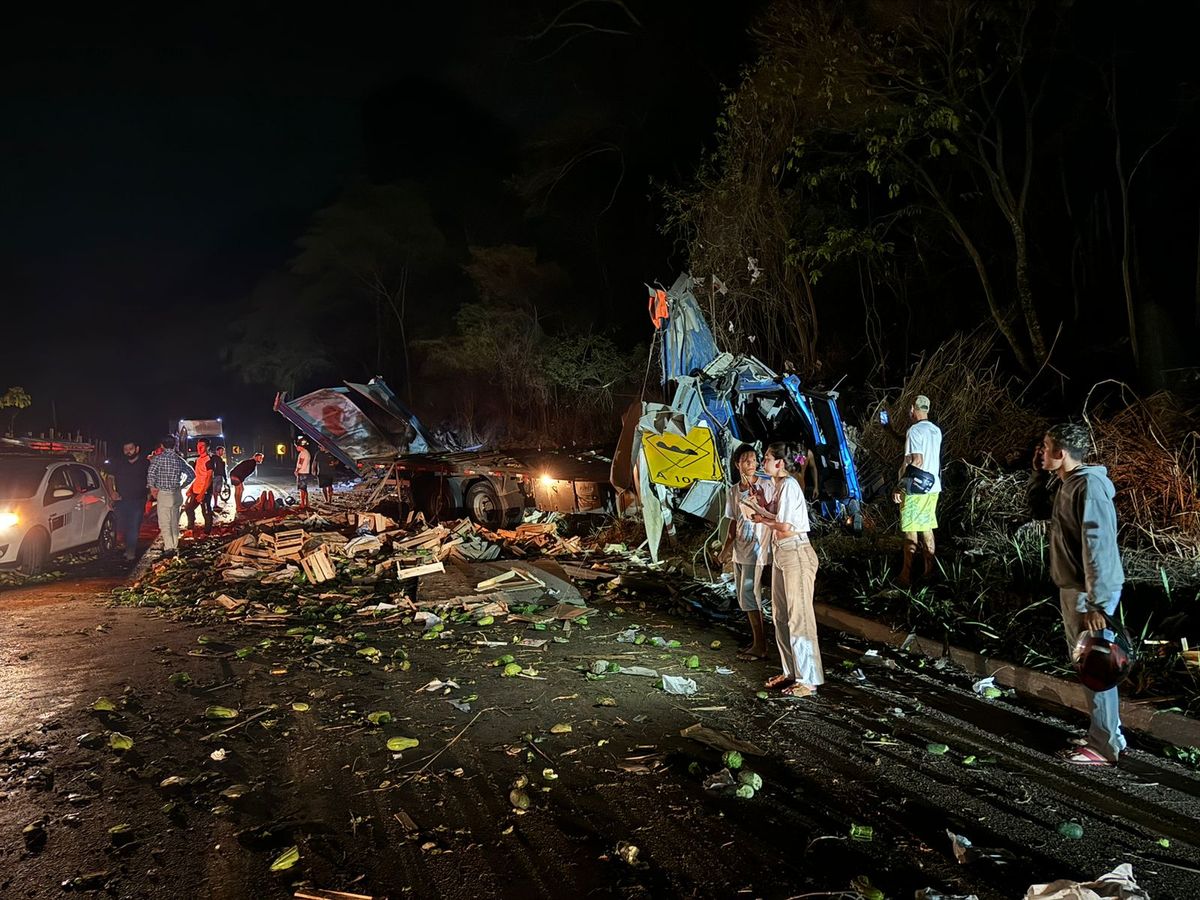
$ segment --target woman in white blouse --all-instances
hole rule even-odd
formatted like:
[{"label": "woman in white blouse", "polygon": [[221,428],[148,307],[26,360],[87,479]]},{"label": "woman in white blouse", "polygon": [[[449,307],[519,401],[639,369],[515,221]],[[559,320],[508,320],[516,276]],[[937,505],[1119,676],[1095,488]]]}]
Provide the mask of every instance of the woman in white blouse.
[{"label": "woman in white blouse", "polygon": [[799,697],[811,695],[824,680],[813,601],[818,559],[809,540],[810,527],[806,499],[797,477],[802,470],[804,456],[803,447],[779,442],[768,446],[762,468],[772,478],[775,488],[775,499],[769,504],[763,496],[758,505],[768,511],[767,515],[755,512],[753,522],[767,524],[772,533],[772,583],[771,596],[776,638],[784,673],[767,680],[766,688],[781,689],[786,696]]}]

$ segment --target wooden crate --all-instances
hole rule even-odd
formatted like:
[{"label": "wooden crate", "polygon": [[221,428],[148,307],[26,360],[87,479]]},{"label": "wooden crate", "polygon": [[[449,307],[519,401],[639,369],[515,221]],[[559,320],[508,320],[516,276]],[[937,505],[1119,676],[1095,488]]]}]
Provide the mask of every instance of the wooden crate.
[{"label": "wooden crate", "polygon": [[303,529],[276,532],[274,535],[262,534],[259,538],[259,547],[270,550],[276,558],[299,557],[305,540],[305,533]]},{"label": "wooden crate", "polygon": [[348,521],[351,527],[360,527],[365,526],[373,533],[377,534],[397,527],[397,522],[379,513],[365,512],[350,512],[348,516]]},{"label": "wooden crate", "polygon": [[327,548],[323,545],[311,553],[300,558],[300,563],[306,577],[311,584],[318,584],[336,578],[336,570],[328,554]]}]

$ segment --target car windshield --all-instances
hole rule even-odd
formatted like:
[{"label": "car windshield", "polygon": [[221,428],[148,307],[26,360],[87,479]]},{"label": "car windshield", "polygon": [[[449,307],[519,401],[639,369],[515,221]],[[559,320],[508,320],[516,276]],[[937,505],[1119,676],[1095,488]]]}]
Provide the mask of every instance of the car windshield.
[{"label": "car windshield", "polygon": [[6,459],[0,456],[0,500],[12,500],[29,498],[35,494],[48,467],[48,461],[37,459]]}]

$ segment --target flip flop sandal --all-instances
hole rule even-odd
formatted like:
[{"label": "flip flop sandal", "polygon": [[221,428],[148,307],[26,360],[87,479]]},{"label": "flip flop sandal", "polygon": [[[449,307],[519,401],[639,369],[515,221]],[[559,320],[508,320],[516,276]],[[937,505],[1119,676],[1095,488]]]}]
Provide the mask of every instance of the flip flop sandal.
[{"label": "flip flop sandal", "polygon": [[737,657],[739,660],[748,661],[764,660],[767,658],[767,654],[754,654],[744,650],[738,652]]},{"label": "flip flop sandal", "polygon": [[783,675],[779,675],[767,680],[764,685],[767,690],[781,690],[786,687],[795,683],[795,680]]},{"label": "flip flop sandal", "polygon": [[1083,747],[1073,750],[1069,748],[1060,754],[1060,758],[1071,764],[1085,766],[1111,766],[1114,762],[1104,757],[1090,747]]}]

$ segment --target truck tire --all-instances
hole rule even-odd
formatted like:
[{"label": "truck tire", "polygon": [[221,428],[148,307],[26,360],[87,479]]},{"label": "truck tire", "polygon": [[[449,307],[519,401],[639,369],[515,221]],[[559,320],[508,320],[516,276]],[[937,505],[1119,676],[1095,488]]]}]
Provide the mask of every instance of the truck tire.
[{"label": "truck tire", "polygon": [[505,511],[498,494],[494,488],[489,482],[480,480],[470,485],[465,496],[465,504],[468,515],[476,523],[485,527],[493,529],[503,527],[506,520]]},{"label": "truck tire", "polygon": [[42,528],[32,529],[26,536],[18,553],[18,568],[21,573],[28,576],[35,576],[41,574],[45,567],[49,557],[50,545],[50,537]]}]

